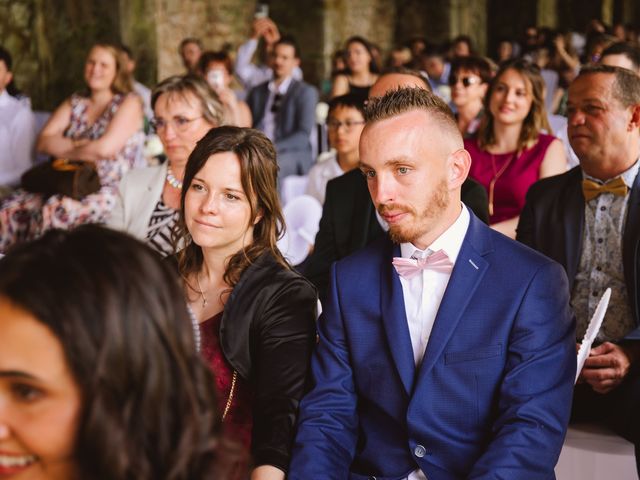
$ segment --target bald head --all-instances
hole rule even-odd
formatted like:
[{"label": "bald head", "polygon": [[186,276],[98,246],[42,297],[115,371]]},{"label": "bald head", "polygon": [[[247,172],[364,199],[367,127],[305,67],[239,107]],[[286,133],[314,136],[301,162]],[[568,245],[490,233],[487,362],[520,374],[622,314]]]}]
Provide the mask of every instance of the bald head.
[{"label": "bald head", "polygon": [[403,88],[417,88],[430,91],[432,90],[426,79],[417,72],[408,70],[405,72],[400,72],[388,73],[380,76],[370,89],[369,94],[369,98],[375,98],[384,96],[388,92],[392,90],[397,90]]}]

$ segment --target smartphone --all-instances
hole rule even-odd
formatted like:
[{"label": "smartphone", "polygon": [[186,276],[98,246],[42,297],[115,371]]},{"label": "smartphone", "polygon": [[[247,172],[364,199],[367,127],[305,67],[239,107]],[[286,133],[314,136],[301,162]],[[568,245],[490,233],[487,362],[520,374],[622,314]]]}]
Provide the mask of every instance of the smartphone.
[{"label": "smartphone", "polygon": [[254,17],[255,19],[268,18],[269,14],[269,5],[264,3],[258,3],[255,10]]},{"label": "smartphone", "polygon": [[212,69],[207,72],[207,81],[212,88],[217,89],[223,87],[224,79],[224,74],[222,70],[218,69]]}]

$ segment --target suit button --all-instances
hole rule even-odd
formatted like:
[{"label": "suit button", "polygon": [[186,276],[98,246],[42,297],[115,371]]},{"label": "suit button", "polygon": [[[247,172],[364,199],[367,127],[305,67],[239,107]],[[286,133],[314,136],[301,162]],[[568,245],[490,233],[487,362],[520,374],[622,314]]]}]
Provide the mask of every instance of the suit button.
[{"label": "suit button", "polygon": [[421,458],[425,456],[426,452],[426,451],[425,447],[421,445],[417,445],[414,450],[414,453],[416,457]]}]

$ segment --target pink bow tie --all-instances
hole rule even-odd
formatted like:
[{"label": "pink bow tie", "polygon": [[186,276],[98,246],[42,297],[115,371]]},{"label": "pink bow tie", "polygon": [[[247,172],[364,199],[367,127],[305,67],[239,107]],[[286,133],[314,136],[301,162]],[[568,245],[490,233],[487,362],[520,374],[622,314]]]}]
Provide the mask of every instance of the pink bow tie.
[{"label": "pink bow tie", "polygon": [[444,273],[451,273],[453,268],[453,264],[447,255],[443,250],[439,250],[425,258],[416,259],[410,258],[410,259],[398,257],[394,257],[392,262],[398,274],[403,278],[410,279],[416,276],[423,270],[427,269]]}]

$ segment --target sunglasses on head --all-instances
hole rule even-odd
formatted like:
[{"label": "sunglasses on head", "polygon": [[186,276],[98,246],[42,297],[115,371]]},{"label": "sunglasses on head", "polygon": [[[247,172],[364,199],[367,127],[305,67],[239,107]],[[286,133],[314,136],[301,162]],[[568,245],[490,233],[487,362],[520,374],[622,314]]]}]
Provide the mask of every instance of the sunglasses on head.
[{"label": "sunglasses on head", "polygon": [[466,88],[472,85],[481,83],[480,77],[472,76],[468,76],[460,77],[453,75],[451,75],[448,82],[450,86],[454,86],[460,81],[465,88]]}]

